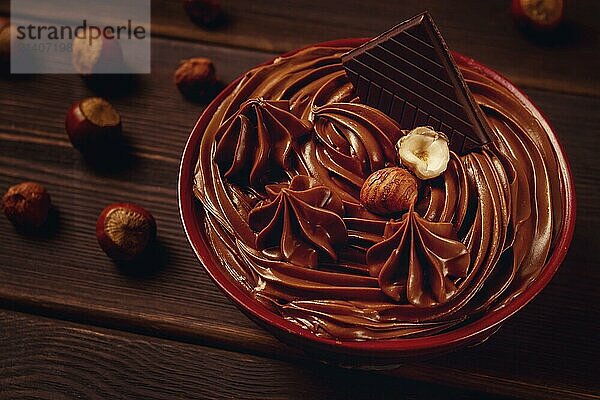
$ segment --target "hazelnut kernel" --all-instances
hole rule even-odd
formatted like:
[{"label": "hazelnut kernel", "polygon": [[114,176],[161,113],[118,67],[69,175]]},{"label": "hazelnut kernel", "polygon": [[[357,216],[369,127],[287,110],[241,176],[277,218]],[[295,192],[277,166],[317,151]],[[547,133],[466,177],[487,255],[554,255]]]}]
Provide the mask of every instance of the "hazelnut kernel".
[{"label": "hazelnut kernel", "polygon": [[91,39],[91,33],[89,27],[87,33],[84,37],[77,36],[73,39],[72,48],[72,56],[71,61],[75,72],[84,76],[120,71],[124,67],[123,52],[121,46],[118,40],[114,38],[108,38],[103,35]]}]

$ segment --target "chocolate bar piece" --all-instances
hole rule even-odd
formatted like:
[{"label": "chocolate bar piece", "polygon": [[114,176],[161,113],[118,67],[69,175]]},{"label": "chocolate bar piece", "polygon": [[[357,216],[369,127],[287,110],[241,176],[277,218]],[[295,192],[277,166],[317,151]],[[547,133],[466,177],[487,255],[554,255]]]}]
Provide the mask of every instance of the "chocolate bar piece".
[{"label": "chocolate bar piece", "polygon": [[458,154],[464,154],[490,141],[491,130],[481,110],[475,101],[455,63],[441,35],[428,12],[424,12],[382,34],[376,38],[342,56],[342,62],[349,78],[362,102],[380,110],[398,122],[403,129],[411,129],[418,126],[429,126],[446,134],[450,139],[450,148]]}]

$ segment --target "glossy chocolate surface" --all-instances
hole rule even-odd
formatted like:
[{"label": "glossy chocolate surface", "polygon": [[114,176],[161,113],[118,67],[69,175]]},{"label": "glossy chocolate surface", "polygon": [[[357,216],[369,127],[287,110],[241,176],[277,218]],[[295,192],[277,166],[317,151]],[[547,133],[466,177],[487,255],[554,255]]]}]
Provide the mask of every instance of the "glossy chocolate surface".
[{"label": "glossy chocolate surface", "polygon": [[216,258],[235,282],[245,288],[269,309],[321,336],[345,340],[384,339],[430,335],[453,328],[504,305],[521,294],[540,273],[562,224],[561,186],[554,152],[542,126],[511,92],[468,66],[461,65],[462,73],[491,126],[495,139],[480,149],[462,156],[453,153],[447,171],[435,180],[423,181],[416,209],[400,215],[378,216],[366,211],[358,201],[361,184],[374,171],[399,164],[394,146],[405,128],[380,111],[360,102],[344,71],[340,57],[350,49],[312,47],[249,71],[217,110],[203,135],[193,189],[206,211],[205,227]]}]

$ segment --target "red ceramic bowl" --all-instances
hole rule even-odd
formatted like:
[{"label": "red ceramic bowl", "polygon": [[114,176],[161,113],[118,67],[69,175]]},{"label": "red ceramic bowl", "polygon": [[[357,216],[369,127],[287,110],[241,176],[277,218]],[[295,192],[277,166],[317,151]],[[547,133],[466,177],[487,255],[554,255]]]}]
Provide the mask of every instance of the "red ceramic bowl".
[{"label": "red ceramic bowl", "polygon": [[[537,117],[547,133],[556,154],[563,181],[564,224],[555,245],[542,272],[526,291],[504,307],[455,330],[432,336],[406,339],[359,341],[342,341],[321,337],[285,319],[263,306],[244,290],[230,280],[225,269],[214,259],[204,233],[202,205],[195,199],[192,190],[194,171],[198,155],[199,145],[204,131],[217,107],[232,90],[241,78],[235,80],[207,107],[194,128],[184,149],[180,167],[178,194],[181,219],[191,246],[204,267],[215,283],[245,314],[286,343],[291,344],[322,359],[339,362],[348,365],[385,365],[411,358],[435,355],[482,342],[498,329],[501,323],[528,303],[546,286],[557,270],[565,256],[573,235],[575,219],[575,197],[572,178],[568,162],[553,130],[536,106],[517,88],[498,73],[461,54],[452,53],[458,65],[470,65],[509,90]],[[356,47],[369,39],[346,39],[322,43],[322,45],[341,47]]]}]

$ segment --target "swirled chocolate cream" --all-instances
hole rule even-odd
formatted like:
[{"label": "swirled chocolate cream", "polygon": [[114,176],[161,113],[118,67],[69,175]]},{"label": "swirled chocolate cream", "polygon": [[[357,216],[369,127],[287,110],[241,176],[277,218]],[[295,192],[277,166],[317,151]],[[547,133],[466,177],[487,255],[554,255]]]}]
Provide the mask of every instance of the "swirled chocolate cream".
[{"label": "swirled chocolate cream", "polygon": [[541,272],[562,224],[561,186],[555,155],[543,125],[515,94],[466,61],[456,65],[428,14],[419,15],[359,48],[312,46],[248,71],[217,108],[202,136],[193,190],[205,210],[206,235],[216,258],[234,281],[272,311],[320,336],[346,340],[377,340],[431,335],[456,328],[503,306],[521,294]]}]

